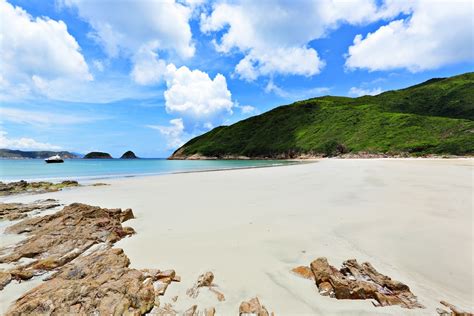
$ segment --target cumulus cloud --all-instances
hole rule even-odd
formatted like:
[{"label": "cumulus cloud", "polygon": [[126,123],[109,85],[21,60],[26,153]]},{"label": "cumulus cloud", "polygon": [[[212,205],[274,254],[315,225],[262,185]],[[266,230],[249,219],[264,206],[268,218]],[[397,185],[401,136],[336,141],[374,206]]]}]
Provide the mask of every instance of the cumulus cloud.
[{"label": "cumulus cloud", "polygon": [[134,65],[131,76],[138,84],[150,84],[158,82],[165,69],[162,60],[158,59],[157,52],[165,51],[169,54],[174,54],[182,58],[188,58],[193,56],[195,52],[189,21],[192,17],[192,9],[200,5],[200,1],[192,1],[184,4],[173,0],[153,0],[119,1],[114,2],[106,1],[71,0],[58,0],[64,6],[77,9],[78,14],[91,25],[94,31],[89,35],[102,45],[109,57],[125,56],[131,58]]},{"label": "cumulus cloud", "polygon": [[20,7],[15,7],[4,0],[0,0],[0,91],[4,100],[8,96],[15,98],[24,97],[36,92],[40,93],[44,92],[37,85],[37,81],[46,82],[57,80],[86,81],[93,79],[86,62],[74,37],[70,35],[64,22],[41,17],[34,18]]},{"label": "cumulus cloud", "polygon": [[157,130],[167,139],[167,143],[168,149],[172,148],[176,148],[184,144],[183,138],[185,134],[184,130],[185,130],[184,124],[182,118],[176,118],[178,119],[173,119],[169,121],[170,125],[169,126],[157,125],[147,125],[147,127]]},{"label": "cumulus cloud", "polygon": [[60,150],[62,147],[54,145],[47,143],[39,142],[31,138],[24,138],[26,137],[18,138],[9,138],[6,131],[0,130],[0,148],[16,149],[21,150]]},{"label": "cumulus cloud", "polygon": [[397,14],[400,8],[395,9],[395,4],[377,7],[375,0],[336,1],[328,0],[315,1],[311,0],[291,1],[282,0],[268,1],[254,1],[242,0],[230,3],[220,2],[214,5],[210,14],[202,14],[200,24],[201,31],[207,34],[216,34],[215,46],[217,51],[225,53],[232,53],[235,49],[245,54],[244,58],[239,62],[235,70],[240,77],[247,80],[254,80],[261,76],[265,76],[274,74],[311,76],[319,73],[324,65],[316,50],[308,47],[310,41],[323,37],[331,30],[337,28],[341,23],[360,24],[367,23]]},{"label": "cumulus cloud", "polygon": [[366,95],[377,95],[383,92],[383,91],[380,87],[371,89],[367,89],[355,87],[351,87],[348,93],[350,96],[354,96],[358,97]]},{"label": "cumulus cloud", "polygon": [[431,1],[425,0],[407,1],[403,10],[412,12],[408,18],[393,21],[364,37],[360,34],[355,37],[353,45],[349,47],[348,56],[346,62],[346,66],[351,69],[362,68],[372,71],[379,70],[389,70],[399,68],[405,68],[412,72],[416,72],[435,68],[455,62],[474,61],[474,26],[473,22],[474,10],[474,3],[470,0],[460,0],[456,1],[444,0]]},{"label": "cumulus cloud", "polygon": [[178,114],[185,117],[190,117],[194,119],[207,121],[220,115],[232,112],[233,103],[231,99],[231,93],[227,87],[226,79],[223,75],[217,74],[212,80],[208,74],[199,70],[191,70],[185,66],[177,68],[171,63],[167,68],[166,81],[167,89],[164,94],[165,100],[165,106],[168,113]]}]

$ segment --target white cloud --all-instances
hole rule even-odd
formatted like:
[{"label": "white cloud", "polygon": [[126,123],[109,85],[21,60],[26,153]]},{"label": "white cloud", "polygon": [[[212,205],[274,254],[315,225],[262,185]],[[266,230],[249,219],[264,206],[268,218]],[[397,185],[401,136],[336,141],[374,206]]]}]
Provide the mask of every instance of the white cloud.
[{"label": "white cloud", "polygon": [[67,125],[85,123],[102,119],[104,119],[96,116],[95,117],[72,115],[60,114],[52,112],[48,112],[30,111],[11,108],[3,107],[3,105],[0,109],[0,122],[4,121],[8,121],[16,123],[44,126],[63,125]]},{"label": "white cloud", "polygon": [[383,91],[380,87],[371,89],[367,89],[355,87],[351,87],[348,93],[350,96],[354,96],[358,97],[366,95],[377,95],[383,92]]},{"label": "white cloud", "polygon": [[220,38],[215,43],[216,50],[225,53],[230,53],[235,49],[246,55],[238,64],[235,70],[240,77],[249,80],[254,80],[261,76],[265,76],[274,74],[311,76],[319,73],[324,65],[315,49],[308,47],[309,42],[325,36],[329,30],[337,28],[341,23],[361,24],[392,16],[397,13],[393,5],[378,8],[374,0],[335,1],[329,0],[316,1],[312,0],[288,1],[284,0],[266,1],[255,1],[243,0],[230,3],[221,2],[214,5],[210,15],[202,14],[200,27],[202,32],[209,34],[215,31]]},{"label": "white cloud", "polygon": [[320,96],[329,93],[330,88],[326,87],[317,87],[304,89],[300,89],[286,90],[280,87],[276,84],[270,79],[267,84],[264,91],[267,93],[273,93],[283,98],[295,100],[300,100]]},{"label": "white cloud", "polygon": [[232,109],[233,103],[231,99],[231,94],[227,87],[226,79],[223,75],[217,74],[212,80],[208,74],[199,70],[191,70],[184,66],[177,69],[173,64],[167,66],[166,80],[167,88],[164,94],[166,110],[170,113],[175,113],[185,117],[190,117],[197,120],[209,120],[223,114],[232,113]]},{"label": "white cloud", "polygon": [[381,27],[373,33],[369,33],[365,38],[360,34],[355,37],[353,45],[349,49],[346,65],[349,69],[364,68],[372,71],[379,70],[387,70],[399,68],[405,68],[412,72],[416,72],[424,70],[437,68],[451,63],[474,60],[474,3],[470,0],[437,0],[431,1],[425,0],[409,1],[404,5],[409,5],[412,14],[409,18],[393,21]]},{"label": "white cloud", "polygon": [[52,145],[53,144],[39,142],[31,138],[24,138],[26,137],[18,138],[7,138],[7,132],[0,130],[0,148],[16,149],[23,150],[60,150],[61,148],[60,146]]},{"label": "white cloud", "polygon": [[154,125],[147,125],[147,127],[157,130],[164,136],[167,140],[168,149],[172,148],[176,148],[184,144],[183,138],[185,134],[184,130],[185,130],[183,121],[181,118],[169,120],[170,126]]},{"label": "white cloud", "polygon": [[0,0],[0,92],[2,99],[25,97],[33,93],[42,93],[41,89],[37,89],[34,78],[37,78],[44,82],[56,80],[88,81],[93,79],[75,38],[69,34],[65,22],[57,21],[42,17],[34,18],[21,8],[13,6],[4,0]]},{"label": "white cloud", "polygon": [[134,64],[131,75],[134,81],[142,85],[146,85],[155,84],[161,82],[166,72],[166,62],[158,58],[158,54],[153,51],[157,47],[157,43],[152,43],[143,47],[137,52],[133,58]]},{"label": "white cloud", "polygon": [[125,56],[131,58],[134,65],[131,75],[138,84],[150,84],[159,82],[164,70],[164,62],[157,58],[157,52],[162,51],[184,58],[192,57],[195,52],[189,20],[191,19],[193,8],[199,6],[199,1],[193,1],[187,5],[171,0],[152,0],[118,1],[113,2],[105,1],[70,0],[57,0],[64,6],[76,8],[79,15],[92,26],[93,32],[89,35],[102,45],[109,57]]}]

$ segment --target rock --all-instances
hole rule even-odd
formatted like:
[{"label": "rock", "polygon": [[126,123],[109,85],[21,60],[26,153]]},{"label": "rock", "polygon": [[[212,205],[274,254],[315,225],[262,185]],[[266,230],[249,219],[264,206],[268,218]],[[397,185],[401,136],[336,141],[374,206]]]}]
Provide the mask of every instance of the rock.
[{"label": "rock", "polygon": [[122,212],[122,213],[120,217],[120,220],[122,223],[128,220],[132,219],[136,218],[135,217],[132,210],[129,208]]},{"label": "rock", "polygon": [[[59,268],[78,257],[93,245],[101,243],[107,243],[111,244],[125,237],[134,233],[133,229],[124,227],[121,225],[124,214],[120,209],[109,209],[74,203],[51,215],[29,218],[6,228],[5,233],[26,233],[30,236],[23,240],[14,247],[13,252],[8,253],[0,258],[0,263],[14,263],[23,258],[33,259],[27,264],[21,266],[15,270],[14,278],[20,278],[20,272],[24,275],[36,275]],[[6,253],[8,249],[0,249],[0,253]]]},{"label": "rock", "polygon": [[239,315],[247,315],[266,316],[270,316],[269,312],[267,310],[260,302],[258,298],[258,296],[247,301],[242,302],[239,308]]},{"label": "rock", "polygon": [[310,279],[314,280],[314,275],[312,271],[309,267],[305,266],[299,266],[291,270],[293,272],[299,276],[303,278]]},{"label": "rock", "polygon": [[0,182],[0,196],[4,196],[23,193],[36,193],[55,192],[63,189],[69,187],[75,187],[79,185],[77,181],[72,181],[68,180],[60,183],[55,183],[42,181],[38,182],[29,182],[22,180],[21,181],[6,183]]},{"label": "rock", "polygon": [[189,309],[184,312],[183,316],[198,316],[197,309],[197,305],[194,305],[189,308]]},{"label": "rock", "polygon": [[112,159],[112,157],[109,153],[101,152],[91,152],[87,154],[82,158],[85,159]]},{"label": "rock", "polygon": [[213,307],[209,307],[211,308],[206,308],[204,311],[204,316],[214,316],[215,314],[215,308]]},{"label": "rock", "polygon": [[[338,299],[372,299],[377,302],[376,306],[381,306],[398,305],[405,308],[423,308],[423,306],[417,302],[416,296],[412,293],[407,285],[397,281],[393,280],[389,277],[380,273],[369,263],[364,263],[360,266],[355,259],[348,260],[344,262],[341,269],[339,270],[329,264],[326,258],[321,257],[310,263],[310,268],[314,276],[314,281],[321,295],[334,297]],[[309,275],[308,271],[301,266],[291,270],[299,275]]]},{"label": "rock", "polygon": [[207,272],[199,276],[197,281],[192,288],[188,289],[186,293],[189,296],[196,299],[199,294],[199,288],[205,286],[211,286],[214,276],[212,272]]},{"label": "rock", "polygon": [[439,308],[436,309],[437,313],[441,316],[474,316],[474,313],[467,312],[462,310],[455,306],[445,301],[440,301],[441,304],[450,309],[450,311],[449,311]]},{"label": "rock", "polygon": [[121,249],[110,248],[105,250],[82,256],[64,266],[49,280],[23,295],[11,306],[5,315],[34,314],[49,314],[53,313],[57,315],[74,314],[99,314],[107,315],[136,314],[140,315],[148,312],[154,307],[154,291],[152,282],[141,271],[128,268],[130,262]]},{"label": "rock", "polygon": [[35,211],[39,212],[60,206],[57,200],[49,199],[45,200],[40,200],[29,204],[17,203],[0,203],[0,220],[4,219],[12,221],[27,217],[29,213]]},{"label": "rock", "polygon": [[219,291],[212,287],[209,287],[209,290],[215,294],[217,299],[219,300],[217,301],[223,302],[221,301],[225,301],[225,297],[223,293]]},{"label": "rock", "polygon": [[126,152],[122,155],[120,159],[138,159],[138,158],[134,153],[133,151],[128,151]]},{"label": "rock", "polygon": [[0,290],[3,290],[4,287],[11,282],[12,278],[12,275],[8,272],[6,272],[0,271]]}]

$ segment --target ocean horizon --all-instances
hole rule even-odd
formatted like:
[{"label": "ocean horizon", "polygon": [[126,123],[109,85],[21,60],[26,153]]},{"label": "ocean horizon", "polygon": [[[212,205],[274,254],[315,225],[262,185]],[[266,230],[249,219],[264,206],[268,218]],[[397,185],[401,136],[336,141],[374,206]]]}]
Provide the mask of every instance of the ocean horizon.
[{"label": "ocean horizon", "polygon": [[275,160],[168,160],[165,158],[143,158],[139,159],[66,159],[64,163],[58,164],[48,164],[42,159],[0,159],[0,180],[5,182],[24,180],[32,181],[45,180],[51,181],[72,180],[88,180],[140,176],[167,174],[200,171],[221,170],[245,168],[262,167],[289,164],[289,161]]}]

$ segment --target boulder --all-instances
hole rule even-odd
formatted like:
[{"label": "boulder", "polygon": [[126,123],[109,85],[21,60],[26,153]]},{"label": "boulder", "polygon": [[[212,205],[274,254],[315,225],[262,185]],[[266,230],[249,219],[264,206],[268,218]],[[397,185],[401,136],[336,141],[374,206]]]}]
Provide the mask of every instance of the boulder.
[{"label": "boulder", "polygon": [[256,298],[253,298],[248,301],[243,301],[240,306],[239,309],[239,315],[247,315],[266,316],[270,316],[270,315],[266,308],[260,302],[257,296]]},{"label": "boulder", "polygon": [[28,216],[28,213],[35,211],[35,212],[39,212],[60,206],[57,200],[49,199],[45,200],[39,200],[32,203],[27,204],[19,203],[0,203],[0,220],[4,220],[4,219],[12,221],[24,218]]},{"label": "boulder", "polygon": [[[372,299],[376,301],[376,306],[381,306],[398,305],[405,308],[424,308],[417,300],[416,296],[412,293],[407,285],[380,273],[368,262],[361,265],[354,259],[346,260],[339,270],[329,264],[326,258],[322,257],[312,261],[309,268],[314,276],[314,281],[321,295],[333,297],[340,299]],[[309,274],[308,270],[301,266],[291,270],[299,275],[308,278]]]}]

